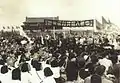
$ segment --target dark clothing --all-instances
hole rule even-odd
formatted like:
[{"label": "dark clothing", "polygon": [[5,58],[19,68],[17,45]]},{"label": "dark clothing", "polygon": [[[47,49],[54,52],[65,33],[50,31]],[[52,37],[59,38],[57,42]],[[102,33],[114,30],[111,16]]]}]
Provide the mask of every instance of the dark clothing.
[{"label": "dark clothing", "polygon": [[115,83],[120,83],[120,64],[115,64],[113,67],[113,74],[115,75],[116,79],[115,78]]},{"label": "dark clothing", "polygon": [[77,80],[78,73],[78,69],[76,63],[77,62],[68,61],[67,67],[66,70],[67,81],[72,81]]}]

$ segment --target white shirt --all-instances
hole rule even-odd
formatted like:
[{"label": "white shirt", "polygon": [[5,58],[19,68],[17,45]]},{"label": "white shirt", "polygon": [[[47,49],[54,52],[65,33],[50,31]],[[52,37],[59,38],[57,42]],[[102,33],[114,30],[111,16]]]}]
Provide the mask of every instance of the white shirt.
[{"label": "white shirt", "polygon": [[19,67],[19,63],[20,59],[21,56],[18,56],[18,58],[14,65],[16,68]]},{"label": "white shirt", "polygon": [[32,76],[32,80],[31,78],[32,82],[36,83],[40,83],[41,80],[39,78],[36,72],[35,68],[31,68],[31,71],[30,72]]},{"label": "white shirt", "polygon": [[47,77],[43,80],[43,82],[41,83],[56,83],[55,79],[51,76]]},{"label": "white shirt", "polygon": [[9,83],[21,83],[21,81],[17,80],[13,80],[9,81]]},{"label": "white shirt", "polygon": [[85,40],[86,39],[82,38],[80,40],[80,44],[83,44]]},{"label": "white shirt", "polygon": [[41,71],[37,71],[38,74],[40,78],[38,78],[43,80],[45,78],[43,70],[39,70]]},{"label": "white shirt", "polygon": [[120,63],[119,60],[120,62],[120,55],[118,55],[118,63]]},{"label": "white shirt", "polygon": [[21,83],[33,83],[32,80],[32,74],[31,74],[27,72],[21,72]]},{"label": "white shirt", "polygon": [[44,61],[40,63],[42,63],[43,70],[47,67],[51,68],[51,65],[47,64],[46,65],[46,61],[45,63]]},{"label": "white shirt", "polygon": [[84,83],[91,83],[91,76],[90,76],[86,78],[85,77]]},{"label": "white shirt", "polygon": [[10,83],[8,82],[12,79],[12,75],[11,72],[9,72],[5,74],[1,74],[0,72],[0,81],[3,83]]},{"label": "white shirt", "polygon": [[0,70],[1,72],[1,67],[4,65],[0,65]]},{"label": "white shirt", "polygon": [[91,38],[89,38],[88,41],[89,44],[92,44],[93,43],[93,39]]},{"label": "white shirt", "polygon": [[102,65],[106,67],[106,72],[111,65],[112,67],[112,61],[106,58],[101,59],[99,61],[100,65]]},{"label": "white shirt", "polygon": [[53,73],[53,77],[55,78],[59,78],[60,76],[60,67],[51,67],[51,69]]}]

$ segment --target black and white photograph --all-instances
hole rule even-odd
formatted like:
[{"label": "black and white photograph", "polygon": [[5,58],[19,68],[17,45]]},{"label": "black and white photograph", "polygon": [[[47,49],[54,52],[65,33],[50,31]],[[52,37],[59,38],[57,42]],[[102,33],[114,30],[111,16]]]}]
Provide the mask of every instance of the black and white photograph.
[{"label": "black and white photograph", "polygon": [[120,83],[120,0],[0,0],[0,83]]}]

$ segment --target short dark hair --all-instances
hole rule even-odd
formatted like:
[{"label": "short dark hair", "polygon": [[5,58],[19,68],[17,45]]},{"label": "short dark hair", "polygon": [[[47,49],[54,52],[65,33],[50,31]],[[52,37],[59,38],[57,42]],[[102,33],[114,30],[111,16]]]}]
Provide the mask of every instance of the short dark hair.
[{"label": "short dark hair", "polygon": [[42,64],[41,63],[37,63],[36,68],[35,66],[36,71],[42,70]]},{"label": "short dark hair", "polygon": [[21,67],[21,71],[24,72],[29,72],[29,67],[28,69],[29,64],[27,63],[23,63]]},{"label": "short dark hair", "polygon": [[84,79],[89,76],[90,76],[90,75],[89,71],[85,71],[85,68],[81,68],[79,72],[79,76],[83,79]]},{"label": "short dark hair", "polygon": [[102,81],[101,76],[100,76],[96,74],[95,74],[91,76],[91,83],[102,83]]},{"label": "short dark hair", "polygon": [[91,59],[92,63],[94,63],[98,62],[98,60],[97,56],[93,55],[92,57],[91,55]]},{"label": "short dark hair", "polygon": [[100,65],[96,67],[95,70],[95,74],[102,76],[104,73],[106,68],[104,67],[106,66]]},{"label": "short dark hair", "polygon": [[1,67],[1,73],[4,74],[8,72],[8,67],[9,66],[5,65]]},{"label": "short dark hair", "polygon": [[12,73],[12,80],[21,80],[21,73],[19,68],[17,68],[13,70]]},{"label": "short dark hair", "polygon": [[4,65],[5,64],[4,60],[0,59],[0,65]]},{"label": "short dark hair", "polygon": [[44,70],[44,74],[46,77],[50,76],[54,75],[53,74],[52,70],[48,67],[47,66]]},{"label": "short dark hair", "polygon": [[36,71],[42,70],[42,64],[40,63],[36,60],[34,60],[32,59],[31,63],[32,67],[36,69]]},{"label": "short dark hair", "polygon": [[116,64],[118,60],[118,56],[117,55],[113,55],[115,56],[111,56],[109,59],[113,62],[111,63]]},{"label": "short dark hair", "polygon": [[51,67],[58,67],[59,65],[57,64],[59,64],[57,60],[56,59],[51,62]]},{"label": "short dark hair", "polygon": [[33,68],[37,68],[36,67],[38,63],[38,61],[37,60],[33,60],[32,58],[31,64]]}]

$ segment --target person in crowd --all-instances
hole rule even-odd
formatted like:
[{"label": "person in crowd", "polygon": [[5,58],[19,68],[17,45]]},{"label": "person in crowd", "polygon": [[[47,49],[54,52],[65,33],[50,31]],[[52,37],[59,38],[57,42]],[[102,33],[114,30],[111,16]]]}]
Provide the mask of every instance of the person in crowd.
[{"label": "person in crowd", "polygon": [[77,81],[77,83],[84,83],[84,80],[88,75],[89,77],[89,73],[87,69],[87,71],[83,68],[82,67],[79,71]]},{"label": "person in crowd", "polygon": [[12,70],[12,81],[11,79],[10,83],[21,83],[21,72],[19,68],[16,68]]},{"label": "person in crowd", "polygon": [[105,66],[101,65],[99,67],[98,65],[95,69],[95,73],[89,77],[86,78],[84,83],[113,83],[113,82],[109,80],[104,76],[105,70]]},{"label": "person in crowd", "polygon": [[0,70],[1,68],[5,63],[2,58],[1,60],[0,58]]},{"label": "person in crowd", "polygon": [[90,63],[89,61],[86,65],[86,69],[88,69],[91,75],[94,74],[94,68],[98,65],[97,61],[98,63],[98,59],[97,56],[93,55],[91,55],[90,58]]},{"label": "person in crowd", "polygon": [[67,81],[70,82],[76,81],[78,76],[78,69],[75,56],[69,56],[68,59],[66,70],[66,73]]},{"label": "person in crowd", "polygon": [[117,64],[113,66],[113,73],[115,77],[115,79],[114,83],[119,83],[120,81],[120,64]]},{"label": "person in crowd", "polygon": [[112,61],[110,60],[109,59],[108,55],[105,54],[107,53],[103,54],[102,58],[101,60],[100,58],[98,63],[101,65],[104,65],[106,68],[105,72],[107,73],[108,70],[111,65],[112,67]]},{"label": "person in crowd", "polygon": [[11,72],[9,70],[7,65],[4,65],[1,67],[0,78],[1,83],[8,83],[10,81],[11,77]]},{"label": "person in crowd", "polygon": [[51,69],[53,73],[53,77],[55,78],[56,83],[59,83],[60,73],[60,69],[59,64],[57,59],[55,58],[51,63]]},{"label": "person in crowd", "polygon": [[35,69],[36,69],[36,73],[39,79],[39,80],[43,80],[45,76],[44,75],[42,64],[43,63],[38,62],[40,63],[37,63],[37,65]]},{"label": "person in crowd", "polygon": [[[45,34],[44,36],[42,33],[42,39],[40,39],[39,35],[32,36],[30,39],[32,42],[28,41],[28,39],[16,33],[12,33],[6,32],[8,33],[1,34],[0,41],[0,69],[1,73],[0,74],[0,79],[2,83],[7,83],[7,78],[9,82],[16,83],[20,83],[18,82],[25,83],[30,83],[28,82],[35,83],[41,83],[39,82],[47,83],[57,83],[72,82],[76,82],[80,83],[85,81],[95,83],[97,80],[97,83],[101,83],[108,82],[107,78],[108,80],[107,74],[112,74],[115,79],[111,80],[114,81],[112,82],[119,83],[119,60],[118,62],[116,55],[120,55],[120,51],[113,48],[111,50],[109,49],[104,48],[104,46],[112,46],[108,44],[106,44],[110,41],[104,36],[103,38],[102,36],[97,39],[97,38],[98,37],[92,38],[92,36],[82,35],[78,39],[76,44],[75,36],[69,37],[70,36],[64,37],[59,37],[59,36],[54,39],[52,35]],[[98,40],[102,40],[101,41],[97,43],[93,43],[95,38]],[[105,69],[105,74],[106,75],[103,75],[104,69]],[[62,80],[66,80],[64,82],[60,81]],[[100,65],[104,65],[105,67],[102,66]],[[64,78],[66,79],[62,79],[62,77]]]},{"label": "person in crowd", "polygon": [[36,60],[32,60],[31,62],[32,68],[31,66],[31,71],[30,71],[32,75],[32,79],[33,81],[36,80],[36,83],[40,83],[41,80],[43,80],[44,76],[42,69],[42,64],[40,63]]},{"label": "person in crowd", "polygon": [[47,66],[44,70],[44,75],[45,77],[41,83],[56,83],[55,79],[53,78],[53,74],[52,70],[48,67]]},{"label": "person in crowd", "polygon": [[32,80],[32,74],[30,73],[29,64],[27,63],[23,63],[21,67],[21,83],[34,83]]},{"label": "person in crowd", "polygon": [[85,68],[85,62],[86,62],[84,58],[80,57],[82,58],[79,57],[77,61],[78,61],[79,74],[79,78],[80,77],[82,81],[83,78],[83,80],[90,75],[90,74],[87,68]]}]

